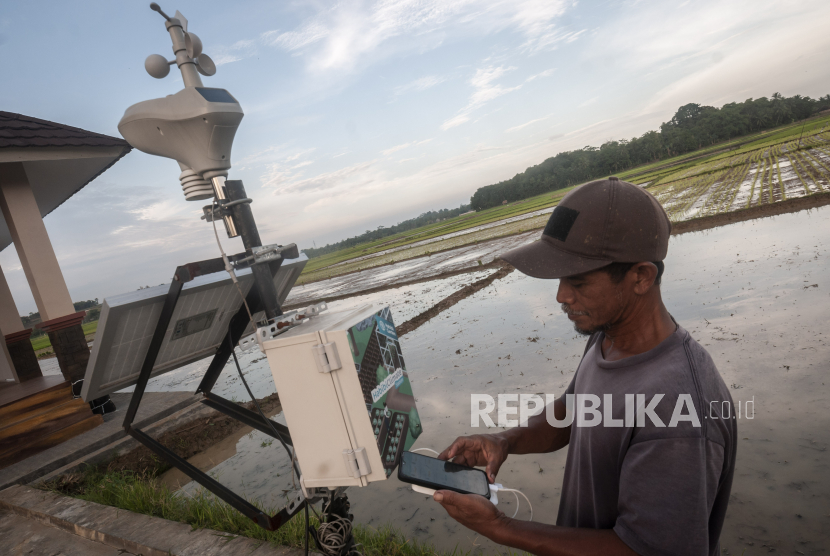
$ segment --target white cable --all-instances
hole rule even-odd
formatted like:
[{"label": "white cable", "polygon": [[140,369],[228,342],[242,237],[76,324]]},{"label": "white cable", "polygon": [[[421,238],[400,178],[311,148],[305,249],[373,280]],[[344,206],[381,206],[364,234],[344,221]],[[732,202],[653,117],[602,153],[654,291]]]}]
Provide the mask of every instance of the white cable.
[{"label": "white cable", "polygon": [[229,274],[239,293],[251,321],[253,323],[254,319],[246,300],[243,294],[234,271],[224,250],[220,241],[216,225],[216,221],[214,217],[215,201],[211,206],[211,219],[216,240],[218,246],[223,260],[225,264],[225,269]]},{"label": "white cable", "polygon": [[[342,517],[334,515],[328,515],[329,522],[320,523],[317,532],[318,540],[324,553],[328,555],[338,555],[351,537],[352,529],[352,522]],[[355,555],[362,556],[362,553],[358,549],[359,544],[355,544],[351,550],[349,556]]]},{"label": "white cable", "polygon": [[436,455],[436,456],[440,455],[438,452],[429,448],[417,448],[419,449],[411,450],[409,451],[412,452],[427,451]]},{"label": "white cable", "polygon": [[[215,199],[211,206],[211,219],[215,238],[227,271],[236,287],[248,314],[251,323],[256,329],[256,324],[249,306],[239,284],[233,268],[230,263],[220,241],[214,216],[216,202]],[[296,468],[296,451],[291,449],[292,484],[295,490],[297,489],[295,475],[299,478],[299,473]],[[231,346],[234,350],[233,355],[240,377],[245,382],[235,354],[235,346]],[[257,401],[249,389],[249,393],[253,401],[263,418],[265,418]],[[278,433],[278,438],[285,447],[282,437]],[[246,382],[246,389],[249,387]],[[277,432],[275,428],[273,432]]]},{"label": "white cable", "polygon": [[530,512],[530,516],[529,521],[532,521],[533,517],[533,512],[532,505],[526,495],[520,491],[515,489],[504,488],[500,488],[499,491],[512,492],[516,498],[517,502],[517,506],[516,511],[512,517],[515,518],[517,514],[519,509],[518,504],[519,506],[519,499],[517,494],[521,494],[527,502],[529,506]]}]

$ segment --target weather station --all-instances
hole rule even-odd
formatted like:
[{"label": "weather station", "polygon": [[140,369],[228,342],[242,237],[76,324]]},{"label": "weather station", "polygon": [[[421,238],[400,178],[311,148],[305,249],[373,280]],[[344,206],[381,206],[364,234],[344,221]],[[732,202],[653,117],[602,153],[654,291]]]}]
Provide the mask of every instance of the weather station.
[{"label": "weather station", "polygon": [[[363,487],[389,477],[422,430],[401,349],[388,307],[366,305],[349,311],[332,311],[323,302],[285,313],[281,308],[308,259],[294,244],[263,244],[242,181],[228,179],[233,141],[244,114],[239,102],[226,89],[203,86],[201,76],[213,76],[217,69],[181,12],[169,17],[155,2],[149,6],[164,18],[175,57],[172,61],[154,53],[145,60],[145,68],[152,77],[163,79],[175,63],[181,74],[185,88],[165,97],[143,101],[127,108],[117,128],[131,145],[147,154],[174,159],[181,169],[179,179],[186,201],[206,201],[201,218],[211,226],[221,257],[180,265],[169,284],[108,298],[103,304],[99,327],[84,380],[82,396],[87,401],[134,385],[134,390],[123,425],[128,434],[266,530],[277,530],[298,512],[323,501],[319,527],[309,531],[323,554],[359,554],[352,538],[347,486]],[[149,379],[207,357],[212,358],[196,391],[204,404],[278,440],[292,464],[298,486],[285,507],[272,517],[190,463],[133,424]],[[265,417],[243,374],[235,351],[259,348],[267,357],[287,426]],[[251,411],[211,391],[230,358],[258,411]],[[221,221],[228,238],[240,237],[245,251],[227,256],[219,240],[216,221]]]}]

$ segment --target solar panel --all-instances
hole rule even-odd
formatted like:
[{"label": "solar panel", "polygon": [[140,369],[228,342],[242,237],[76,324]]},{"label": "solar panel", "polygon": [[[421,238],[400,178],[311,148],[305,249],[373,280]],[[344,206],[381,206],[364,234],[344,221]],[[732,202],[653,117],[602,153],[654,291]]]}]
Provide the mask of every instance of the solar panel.
[{"label": "solar panel", "polygon": [[[83,399],[89,401],[136,384],[170,285],[161,285],[105,299],[85,376],[82,392]],[[150,376],[157,376],[215,354],[217,348],[225,338],[230,320],[242,307],[242,298],[227,273],[222,272],[198,277],[184,285]],[[302,252],[297,259],[285,259],[273,278],[279,301],[282,305],[308,260]],[[236,272],[239,285],[245,297],[255,284],[250,268]],[[259,320],[261,313],[254,317]]]}]

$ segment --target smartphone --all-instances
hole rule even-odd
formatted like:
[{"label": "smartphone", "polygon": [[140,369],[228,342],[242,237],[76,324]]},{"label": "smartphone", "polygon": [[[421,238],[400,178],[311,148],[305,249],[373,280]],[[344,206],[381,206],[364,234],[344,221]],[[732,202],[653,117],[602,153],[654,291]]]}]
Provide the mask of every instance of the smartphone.
[{"label": "smartphone", "polygon": [[464,494],[477,494],[490,499],[490,488],[485,472],[481,470],[411,452],[403,451],[398,471],[398,479],[404,482],[434,490],[450,490]]}]

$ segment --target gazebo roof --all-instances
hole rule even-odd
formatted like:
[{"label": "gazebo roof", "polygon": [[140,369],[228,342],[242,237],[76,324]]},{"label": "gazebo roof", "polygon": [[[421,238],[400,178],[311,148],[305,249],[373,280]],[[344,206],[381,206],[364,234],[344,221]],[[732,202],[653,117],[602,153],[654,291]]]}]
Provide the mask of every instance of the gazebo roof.
[{"label": "gazebo roof", "polygon": [[[132,149],[125,140],[74,127],[14,113],[0,111],[0,163],[22,162],[42,217],[46,216],[125,155]],[[5,249],[12,241],[5,219],[0,213],[0,250]]]},{"label": "gazebo roof", "polygon": [[123,147],[130,148],[129,144],[124,140],[57,123],[18,114],[0,111],[0,148],[53,147],[79,146],[100,147]]}]

